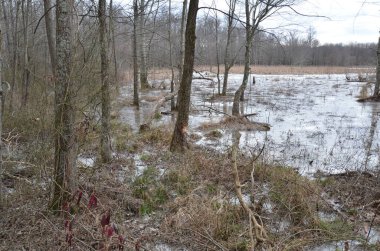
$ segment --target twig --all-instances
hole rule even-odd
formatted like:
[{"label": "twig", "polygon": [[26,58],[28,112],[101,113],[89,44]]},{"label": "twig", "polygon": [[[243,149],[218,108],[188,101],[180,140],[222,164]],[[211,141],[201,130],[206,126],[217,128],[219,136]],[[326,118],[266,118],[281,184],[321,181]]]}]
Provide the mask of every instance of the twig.
[{"label": "twig", "polygon": [[2,173],[6,176],[8,176],[10,178],[16,179],[22,181],[24,181],[30,185],[33,185],[33,183],[29,180],[25,178],[16,176],[11,174],[7,172]]},{"label": "twig", "polygon": [[[260,220],[261,224],[260,222],[259,224],[254,216],[254,212],[247,206],[248,205],[244,202],[241,189],[242,186],[240,182],[238,170],[237,165],[237,150],[239,143],[239,142],[241,135],[239,132],[235,131],[233,134],[232,157],[232,162],[233,174],[235,182],[235,190],[240,204],[243,208],[246,213],[248,214],[250,222],[253,224],[253,228],[255,232],[255,240],[251,243],[253,248],[257,245],[257,241],[264,242],[268,239],[267,233],[262,224],[261,219]],[[253,239],[253,234],[251,237],[252,241]]]},{"label": "twig", "polygon": [[218,113],[223,114],[227,116],[232,117],[232,116],[224,112],[220,111],[216,109],[205,105],[200,105],[203,107],[208,108],[208,109]]},{"label": "twig", "polygon": [[245,117],[246,117],[246,118],[251,116],[255,116],[258,114],[256,113],[253,113],[249,114],[244,114],[240,116]]}]

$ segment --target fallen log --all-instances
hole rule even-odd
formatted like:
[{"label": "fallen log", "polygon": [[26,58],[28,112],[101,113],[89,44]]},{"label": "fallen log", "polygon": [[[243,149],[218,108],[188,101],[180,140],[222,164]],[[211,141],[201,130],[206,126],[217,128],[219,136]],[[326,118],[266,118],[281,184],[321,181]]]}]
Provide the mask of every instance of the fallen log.
[{"label": "fallen log", "polygon": [[380,96],[370,96],[372,97],[361,98],[356,101],[359,102],[363,102],[361,103],[366,102],[380,102]]},{"label": "fallen log", "polygon": [[156,116],[159,112],[160,107],[166,102],[170,100],[175,97],[178,93],[178,90],[175,90],[175,91],[168,94],[160,97],[155,105],[151,114],[145,122],[146,123],[141,124],[140,127],[140,131],[148,130],[150,127],[152,122]]}]

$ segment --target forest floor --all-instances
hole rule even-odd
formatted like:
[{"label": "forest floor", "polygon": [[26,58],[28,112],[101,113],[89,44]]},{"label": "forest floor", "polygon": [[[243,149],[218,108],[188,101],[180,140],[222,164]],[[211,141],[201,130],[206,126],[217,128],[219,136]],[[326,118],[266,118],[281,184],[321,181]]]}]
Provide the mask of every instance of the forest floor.
[{"label": "forest floor", "polygon": [[[130,104],[123,97],[115,100],[112,123],[114,157],[112,163],[101,166],[96,160],[98,140],[96,124],[91,124],[89,133],[81,145],[81,152],[78,159],[79,177],[79,186],[70,203],[71,211],[58,217],[47,210],[52,173],[52,148],[44,142],[44,135],[38,135],[42,142],[31,144],[32,138],[19,137],[17,142],[9,143],[10,149],[18,152],[17,157],[8,158],[4,164],[5,170],[3,182],[6,188],[4,202],[1,206],[0,233],[0,250],[108,250],[207,250],[250,250],[250,227],[248,216],[241,206],[236,194],[230,147],[222,151],[204,144],[198,144],[200,135],[192,132],[189,136],[193,148],[182,154],[169,152],[170,137],[173,130],[173,122],[158,116],[154,127],[140,133],[137,125],[128,124],[122,116],[129,115],[122,110]],[[254,211],[256,220],[262,223],[267,234],[266,241],[257,245],[258,250],[380,250],[380,171],[363,171],[355,170],[333,174],[319,170],[306,177],[293,168],[264,160],[259,151],[248,152],[243,150],[238,152],[237,165],[241,182],[244,202]],[[212,140],[220,138],[223,131],[207,128],[204,135]],[[147,97],[156,95],[155,90],[149,90],[146,95],[144,103],[155,103]],[[104,226],[109,211],[111,228]],[[25,161],[25,156],[32,156],[36,161]],[[44,160],[43,164],[36,164],[38,159]],[[142,124],[144,117],[135,119]]]}]

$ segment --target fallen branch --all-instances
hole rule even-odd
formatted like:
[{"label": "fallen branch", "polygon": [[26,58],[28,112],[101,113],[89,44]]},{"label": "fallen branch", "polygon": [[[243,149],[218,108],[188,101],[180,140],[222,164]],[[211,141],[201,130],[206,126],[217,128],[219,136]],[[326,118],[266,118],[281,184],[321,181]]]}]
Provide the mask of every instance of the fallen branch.
[{"label": "fallen branch", "polygon": [[[250,231],[251,247],[253,251],[258,242],[266,242],[267,238],[268,238],[267,233],[262,224],[257,221],[252,210],[248,206],[244,201],[241,188],[242,186],[240,182],[238,169],[237,166],[237,151],[241,135],[238,131],[234,131],[233,135],[232,156],[232,163],[233,173],[235,184],[235,190],[240,204],[249,217],[250,225]],[[255,236],[253,236],[253,231],[254,229]],[[253,169],[252,173],[255,170]]]},{"label": "fallen branch", "polygon": [[241,115],[241,116],[246,118],[251,116],[255,116],[258,114],[256,113],[252,113],[250,114],[245,114]]},{"label": "fallen branch", "polygon": [[208,112],[213,111],[217,113],[225,115],[230,117],[232,116],[227,113],[223,112],[211,107],[205,105],[201,105],[201,106],[206,108],[210,111]]},{"label": "fallen branch", "polygon": [[156,115],[159,111],[159,108],[166,102],[170,100],[175,97],[178,93],[178,90],[174,90],[176,91],[172,92],[165,96],[162,96],[160,97],[155,105],[151,114],[145,122],[146,123],[141,124],[140,127],[140,131],[142,131],[146,130],[150,128],[151,124],[154,119]]}]

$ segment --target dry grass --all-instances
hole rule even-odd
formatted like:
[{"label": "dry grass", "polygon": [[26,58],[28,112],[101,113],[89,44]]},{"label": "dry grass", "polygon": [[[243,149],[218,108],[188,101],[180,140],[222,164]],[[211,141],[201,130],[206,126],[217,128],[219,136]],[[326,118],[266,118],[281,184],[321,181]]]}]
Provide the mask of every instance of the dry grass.
[{"label": "dry grass", "polygon": [[219,128],[225,128],[230,130],[247,131],[269,131],[270,129],[270,125],[266,123],[257,122],[251,121],[244,117],[231,117],[227,116],[219,122],[215,123],[205,123],[200,126],[199,129],[206,130],[215,130]]},{"label": "dry grass", "polygon": [[[253,74],[274,75],[293,75],[316,74],[361,74],[365,75],[371,73],[375,73],[375,68],[366,66],[351,67],[339,66],[285,66],[281,65],[277,66],[253,65],[251,67],[251,71]],[[168,68],[161,68],[155,67],[149,69],[149,80],[156,80],[171,79],[171,70]],[[199,66],[195,66],[195,70],[200,71],[206,71],[214,73],[218,72],[216,66],[201,66],[197,65]],[[131,83],[133,79],[132,70],[126,70],[121,78],[123,82]],[[237,74],[243,74],[244,70],[244,65],[236,65],[231,68],[230,73]],[[224,66],[222,64],[220,67],[221,76],[224,70]],[[175,73],[177,77],[177,72],[175,72]]]},{"label": "dry grass", "polygon": [[[292,75],[315,74],[333,74],[362,73],[362,74],[369,73],[374,73],[376,68],[363,66],[364,67],[354,67],[332,66],[274,66],[252,65],[251,68],[251,72],[255,74],[274,75]],[[244,71],[244,65],[236,65],[230,69],[230,73],[242,74]],[[209,66],[196,66],[195,68],[200,71],[207,71],[216,72],[216,66],[211,67]],[[221,66],[221,72],[224,71],[224,66]]]}]

